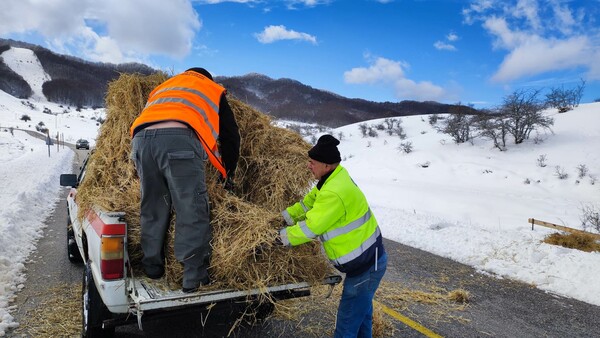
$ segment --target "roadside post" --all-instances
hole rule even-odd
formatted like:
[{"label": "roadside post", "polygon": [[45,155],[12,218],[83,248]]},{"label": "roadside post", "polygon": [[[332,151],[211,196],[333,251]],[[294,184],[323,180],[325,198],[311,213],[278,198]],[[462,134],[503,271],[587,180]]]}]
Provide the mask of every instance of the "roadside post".
[{"label": "roadside post", "polygon": [[48,156],[51,157],[50,154],[50,147],[53,143],[51,137],[50,139],[49,133],[47,133],[46,142],[46,143],[48,147]]}]

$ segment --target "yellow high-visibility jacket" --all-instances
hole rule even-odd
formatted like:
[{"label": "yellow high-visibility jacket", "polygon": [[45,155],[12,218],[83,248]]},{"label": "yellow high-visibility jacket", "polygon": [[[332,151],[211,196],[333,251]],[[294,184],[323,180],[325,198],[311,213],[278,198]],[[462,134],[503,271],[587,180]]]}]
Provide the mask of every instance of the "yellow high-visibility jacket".
[{"label": "yellow high-visibility jacket", "polygon": [[280,236],[283,244],[289,246],[296,246],[317,239],[321,240],[327,256],[337,269],[350,275],[357,275],[369,269],[384,252],[381,233],[376,220],[368,205],[366,198],[362,192],[350,177],[346,169],[340,165],[330,174],[320,188],[315,187],[299,202],[289,207],[281,213],[289,226],[280,231]]}]

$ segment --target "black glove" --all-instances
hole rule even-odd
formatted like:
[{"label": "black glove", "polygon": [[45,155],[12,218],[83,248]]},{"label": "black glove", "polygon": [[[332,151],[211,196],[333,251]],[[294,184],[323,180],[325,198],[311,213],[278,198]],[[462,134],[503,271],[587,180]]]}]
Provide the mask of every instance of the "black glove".
[{"label": "black glove", "polygon": [[277,235],[274,241],[274,245],[277,246],[283,246],[283,244],[279,235]]},{"label": "black glove", "polygon": [[226,179],[221,176],[219,180],[219,181],[224,189],[229,192],[232,193],[233,193],[234,188],[234,184],[232,179],[231,177],[227,177]]}]

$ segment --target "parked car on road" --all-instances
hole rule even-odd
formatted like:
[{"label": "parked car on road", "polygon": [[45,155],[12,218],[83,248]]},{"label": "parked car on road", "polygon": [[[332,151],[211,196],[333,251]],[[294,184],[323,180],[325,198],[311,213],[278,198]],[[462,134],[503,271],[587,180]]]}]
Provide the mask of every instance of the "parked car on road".
[{"label": "parked car on road", "polygon": [[85,149],[89,150],[89,144],[88,140],[84,139],[78,139],[76,143],[76,149]]}]

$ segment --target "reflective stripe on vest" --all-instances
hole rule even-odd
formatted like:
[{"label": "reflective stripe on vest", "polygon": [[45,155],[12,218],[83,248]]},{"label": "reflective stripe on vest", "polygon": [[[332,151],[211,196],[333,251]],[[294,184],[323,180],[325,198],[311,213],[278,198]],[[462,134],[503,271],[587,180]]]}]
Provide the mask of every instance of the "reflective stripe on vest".
[{"label": "reflective stripe on vest", "polygon": [[206,124],[210,129],[211,133],[216,140],[218,138],[218,134],[212,125],[209,121],[205,111],[191,102],[187,100],[182,98],[170,97],[163,97],[148,103],[145,108],[145,109],[156,104],[167,103],[180,103],[185,105],[189,107],[201,115]]},{"label": "reflective stripe on vest", "polygon": [[322,242],[324,242],[341,235],[346,234],[360,227],[369,221],[371,217],[371,212],[369,208],[366,213],[355,221],[351,222],[344,226],[330,231],[325,233],[320,236]]},{"label": "reflective stripe on vest", "polygon": [[356,249],[343,256],[330,260],[334,265],[341,265],[349,262],[357,258],[374,244],[376,243],[377,239],[381,233],[379,228],[377,225],[376,231]]},{"label": "reflective stripe on vest", "polygon": [[[185,91],[196,95],[201,97],[218,115],[219,109],[218,105],[214,102],[207,96],[203,93],[197,90],[191,88],[181,87],[168,87],[159,90],[153,94],[155,95],[171,90],[181,91]],[[147,108],[149,104],[147,104],[145,108]]]},{"label": "reflective stripe on vest", "polygon": [[303,202],[302,200],[299,202],[305,212],[308,212],[309,210],[308,206],[307,208],[306,206]]}]

